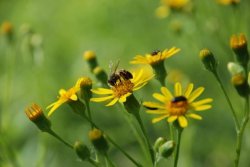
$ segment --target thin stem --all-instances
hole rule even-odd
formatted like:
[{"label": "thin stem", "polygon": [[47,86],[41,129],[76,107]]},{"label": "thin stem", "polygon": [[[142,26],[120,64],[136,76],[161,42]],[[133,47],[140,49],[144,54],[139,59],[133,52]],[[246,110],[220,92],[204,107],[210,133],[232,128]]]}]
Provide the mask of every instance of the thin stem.
[{"label": "thin stem", "polygon": [[225,96],[229,106],[233,115],[234,123],[235,121],[236,131],[239,131],[240,127],[240,125],[236,115],[236,113],[228,96],[225,89],[219,76],[217,72],[215,70],[213,73],[215,77],[219,84],[219,85],[221,88],[224,94],[224,96]]},{"label": "thin stem", "polygon": [[88,160],[89,164],[90,162],[93,166],[98,167],[99,167],[99,166],[98,162],[97,162],[94,160],[90,158]]},{"label": "thin stem", "polygon": [[181,137],[183,129],[179,128],[177,130],[178,135],[177,133],[177,143],[175,155],[174,160],[174,167],[177,167],[179,155],[180,145],[181,141]]},{"label": "thin stem", "polygon": [[90,109],[89,102],[88,101],[84,101],[86,102],[86,107],[88,115],[88,117],[90,121],[91,127],[93,128],[94,127],[92,119],[92,117]]},{"label": "thin stem", "polygon": [[150,155],[152,163],[154,164],[155,159],[154,156],[154,152],[152,147],[149,141],[149,139],[145,129],[139,113],[135,114],[134,114],[136,118],[136,119],[138,122],[145,138],[146,142]]},{"label": "thin stem", "polygon": [[[114,140],[105,133],[105,136],[113,145],[114,146],[130,160],[131,160],[132,164],[133,163],[138,167],[142,167],[142,165],[141,165],[127,153],[116,143],[115,142]],[[88,117],[84,116],[85,119],[92,125],[98,129],[101,129],[99,130],[104,131],[100,128],[93,122]]]},{"label": "thin stem", "polygon": [[51,129],[47,131],[45,131],[54,137],[67,146],[72,149],[73,149],[73,146],[64,140],[59,136],[52,130]]},{"label": "thin stem", "polygon": [[118,145],[114,142],[114,140],[110,138],[110,137],[106,135],[106,137],[110,142],[111,143],[117,148],[130,160],[138,167],[142,167],[143,166],[138,163],[127,153]]},{"label": "thin stem", "polygon": [[107,165],[107,167],[115,167],[115,166],[111,160],[110,159],[107,153],[104,154],[104,155]]},{"label": "thin stem", "polygon": [[249,98],[247,95],[246,100],[245,114],[244,117],[241,123],[241,126],[239,131],[237,131],[237,136],[236,151],[236,155],[235,159],[234,164],[235,167],[238,167],[240,158],[241,150],[242,141],[244,133],[245,128],[249,120]]}]

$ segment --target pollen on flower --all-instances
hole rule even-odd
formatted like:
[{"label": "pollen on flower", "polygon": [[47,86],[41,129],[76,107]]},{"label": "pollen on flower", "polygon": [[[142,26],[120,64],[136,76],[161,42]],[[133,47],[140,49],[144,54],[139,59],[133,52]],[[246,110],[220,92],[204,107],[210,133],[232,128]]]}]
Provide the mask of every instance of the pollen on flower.
[{"label": "pollen on flower", "polygon": [[114,92],[114,96],[116,97],[120,97],[128,93],[132,93],[133,92],[134,84],[129,80],[123,80],[121,81],[120,81],[115,85],[111,88]]},{"label": "pollen on flower", "polygon": [[178,97],[174,97],[171,101],[168,102],[170,103],[167,103],[167,108],[170,114],[171,115],[178,116],[185,115],[185,114],[188,110],[188,105],[189,107],[188,103],[187,98],[183,96],[176,96]]}]

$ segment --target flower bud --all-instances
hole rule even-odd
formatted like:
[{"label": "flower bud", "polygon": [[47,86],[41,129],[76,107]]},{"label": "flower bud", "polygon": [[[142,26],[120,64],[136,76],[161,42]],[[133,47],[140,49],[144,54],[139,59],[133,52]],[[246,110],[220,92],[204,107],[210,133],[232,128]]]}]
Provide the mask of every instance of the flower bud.
[{"label": "flower bud", "polygon": [[46,132],[50,131],[51,125],[51,123],[46,117],[43,113],[43,112],[40,106],[36,104],[32,104],[31,106],[26,108],[25,111],[25,112],[27,116],[41,131]]},{"label": "flower bud", "polygon": [[90,51],[85,51],[83,55],[83,57],[88,63],[90,67],[90,68],[92,72],[94,68],[98,66],[97,59],[96,61],[96,56],[95,52],[88,50]]},{"label": "flower bud", "polygon": [[175,142],[173,140],[169,140],[171,141],[168,141],[163,144],[159,147],[159,153],[162,157],[166,158],[170,157],[174,150],[175,146]]},{"label": "flower bud", "polygon": [[9,41],[11,41],[13,37],[13,26],[10,22],[6,21],[2,24],[1,29],[1,33],[5,35]]},{"label": "flower bud", "polygon": [[200,58],[202,61],[206,69],[211,72],[215,72],[217,67],[217,62],[214,56],[211,51],[210,51],[207,49],[202,49],[199,54]]},{"label": "flower bud", "polygon": [[234,52],[235,52],[237,61],[245,67],[247,64],[249,60],[249,55],[247,47],[247,40],[244,34],[240,34],[239,36],[233,35],[232,36],[230,40],[230,45]]},{"label": "flower bud", "polygon": [[236,63],[233,62],[229,62],[227,66],[228,70],[232,76],[233,76],[237,74],[244,74],[244,68],[240,65]]},{"label": "flower bud", "polygon": [[233,76],[232,75],[232,80],[231,80],[239,95],[243,97],[247,97],[249,93],[249,84],[248,86],[247,81],[244,75],[242,74],[237,74]]},{"label": "flower bud", "polygon": [[80,95],[85,101],[89,101],[92,96],[92,92],[90,91],[92,88],[92,80],[88,77],[82,77],[79,79],[78,80],[76,84],[77,87],[80,87],[81,90]]},{"label": "flower bud", "polygon": [[88,160],[90,157],[90,151],[88,147],[84,144],[82,142],[76,141],[74,145],[74,149],[79,158],[84,161],[84,160]]},{"label": "flower bud", "polygon": [[89,132],[89,138],[97,151],[104,154],[108,151],[109,147],[107,142],[104,136],[102,131],[98,129],[95,128],[93,129]]},{"label": "flower bud", "polygon": [[107,85],[108,75],[106,73],[101,67],[98,66],[93,69],[93,73],[96,77],[103,85]]},{"label": "flower bud", "polygon": [[154,148],[155,152],[159,152],[159,149],[161,145],[162,145],[167,141],[166,138],[160,137],[158,138],[157,138],[154,144]]}]

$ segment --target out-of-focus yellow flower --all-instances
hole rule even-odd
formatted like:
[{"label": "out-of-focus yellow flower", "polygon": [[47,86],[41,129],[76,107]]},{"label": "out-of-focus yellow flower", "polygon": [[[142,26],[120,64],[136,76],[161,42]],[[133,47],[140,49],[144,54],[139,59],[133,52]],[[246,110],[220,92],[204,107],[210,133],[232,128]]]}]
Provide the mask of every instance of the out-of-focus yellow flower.
[{"label": "out-of-focus yellow flower", "polygon": [[155,13],[158,18],[166,18],[171,12],[171,10],[177,10],[186,11],[190,11],[192,8],[190,1],[191,0],[161,0],[161,6],[160,6],[156,9]]},{"label": "out-of-focus yellow flower", "polygon": [[240,0],[216,0],[219,4],[226,5],[234,5],[240,3]]},{"label": "out-of-focus yellow flower", "polygon": [[13,30],[13,27],[11,23],[7,21],[5,21],[2,25],[1,30],[3,34],[11,34]]},{"label": "out-of-focus yellow flower", "polygon": [[135,91],[141,88],[146,85],[149,80],[153,78],[154,75],[146,76],[145,78],[145,74],[144,70],[140,70],[139,72],[132,72],[132,79],[125,79],[121,77],[116,81],[114,85],[112,85],[110,89],[104,88],[102,88],[92,89],[92,92],[99,95],[106,95],[102,97],[93,98],[89,99],[94,102],[101,102],[111,100],[106,106],[110,106],[114,105],[118,101],[122,103],[126,102],[127,97],[129,97]]},{"label": "out-of-focus yellow flower", "polygon": [[170,48],[172,49],[166,49],[163,51],[155,51],[150,54],[146,54],[145,56],[139,55],[135,56],[133,60],[129,63],[134,64],[146,64],[153,65],[163,61],[168,58],[169,58],[180,51],[180,49],[175,47]]},{"label": "out-of-focus yellow flower", "polygon": [[183,81],[188,82],[189,80],[189,79],[182,71],[178,70],[170,70],[167,77],[167,81],[170,83],[174,84],[174,83]]},{"label": "out-of-focus yellow flower", "polygon": [[178,120],[179,126],[183,128],[187,127],[188,124],[187,117],[200,120],[203,118],[199,115],[191,112],[192,110],[195,111],[201,111],[209,109],[212,107],[209,103],[213,101],[213,99],[212,98],[208,98],[201,100],[197,101],[193,101],[195,100],[203,93],[204,89],[204,87],[200,87],[193,91],[194,84],[190,83],[184,92],[181,85],[178,81],[175,85],[175,92],[174,96],[166,87],[161,87],[161,93],[163,94],[157,93],[153,93],[153,97],[161,102],[162,103],[150,102],[144,102],[143,105],[150,110],[145,111],[150,114],[156,114],[160,116],[158,117],[153,119],[152,122],[155,123],[167,118],[167,122],[171,123],[177,120]]},{"label": "out-of-focus yellow flower", "polygon": [[59,96],[57,101],[49,105],[47,108],[48,110],[50,107],[50,110],[48,114],[49,117],[57,108],[58,108],[63,104],[70,101],[76,101],[78,100],[77,93],[81,88],[80,87],[80,81],[82,80],[78,80],[76,84],[71,88],[67,90],[64,89],[60,89],[59,92]]},{"label": "out-of-focus yellow flower", "polygon": [[171,8],[172,9],[179,9],[183,8],[187,5],[189,5],[187,4],[191,1],[187,0],[164,0],[160,1],[163,2],[161,3]]}]

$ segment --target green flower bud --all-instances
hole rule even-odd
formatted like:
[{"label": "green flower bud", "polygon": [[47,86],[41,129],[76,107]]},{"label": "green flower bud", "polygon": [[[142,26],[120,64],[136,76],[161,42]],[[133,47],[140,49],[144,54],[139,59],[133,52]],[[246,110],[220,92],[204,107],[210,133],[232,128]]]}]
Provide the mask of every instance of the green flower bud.
[{"label": "green flower bud", "polygon": [[107,85],[108,75],[106,73],[101,67],[98,66],[94,68],[92,72],[93,72],[93,73],[96,77],[103,85]]},{"label": "green flower bud", "polygon": [[155,152],[159,152],[159,150],[160,146],[164,144],[167,140],[166,138],[160,137],[158,138],[157,138],[154,144],[154,148]]},{"label": "green flower bud", "polygon": [[239,95],[243,97],[247,97],[249,94],[249,86],[245,77],[243,74],[237,74],[233,76],[232,75],[232,80],[231,80]]},{"label": "green flower bud", "polygon": [[11,42],[13,39],[13,32],[14,34],[13,30],[13,26],[10,22],[6,21],[2,24],[1,28],[1,32],[4,36],[5,35],[9,42]]},{"label": "green flower bud", "polygon": [[77,155],[80,159],[84,161],[89,159],[90,157],[90,151],[87,146],[82,143],[83,142],[76,141],[74,145],[74,149]]},{"label": "green flower bud", "polygon": [[89,138],[92,143],[97,151],[104,154],[108,151],[109,147],[107,142],[101,130],[95,128],[89,132]]},{"label": "green flower bud", "polygon": [[92,96],[92,92],[90,91],[92,88],[92,80],[88,77],[83,77],[79,79],[78,80],[76,84],[76,86],[80,87],[81,89],[80,95],[85,101],[89,101]]},{"label": "green flower bud", "polygon": [[175,142],[173,140],[169,140],[171,141],[168,141],[163,144],[159,147],[159,153],[162,157],[167,158],[171,156],[174,150],[175,146]]},{"label": "green flower bud", "polygon": [[51,129],[51,123],[46,117],[43,113],[43,112],[40,106],[36,104],[32,104],[31,106],[26,108],[25,111],[25,112],[27,116],[41,131],[46,132],[50,131]]},{"label": "green flower bud", "polygon": [[215,72],[217,67],[217,62],[214,56],[211,51],[210,51],[207,49],[202,49],[199,54],[200,58],[202,61],[206,69],[211,72]]},{"label": "green flower bud", "polygon": [[88,63],[91,70],[92,71],[95,67],[99,66],[98,65],[96,57],[96,54],[92,51],[85,51],[83,55],[83,57]]},{"label": "green flower bud", "polygon": [[247,40],[244,34],[240,34],[239,36],[235,35],[232,35],[231,39],[230,40],[230,45],[234,52],[235,52],[237,61],[245,67],[247,66],[249,59],[249,55],[247,47]]}]

